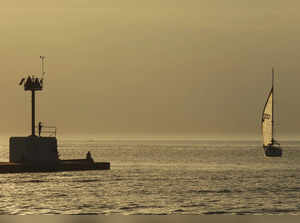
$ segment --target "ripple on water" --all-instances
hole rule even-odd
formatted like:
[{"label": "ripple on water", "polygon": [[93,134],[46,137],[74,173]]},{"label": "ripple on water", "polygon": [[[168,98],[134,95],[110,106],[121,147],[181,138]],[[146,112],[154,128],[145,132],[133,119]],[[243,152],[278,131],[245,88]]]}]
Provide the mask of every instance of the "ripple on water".
[{"label": "ripple on water", "polygon": [[240,193],[243,191],[239,190],[233,190],[225,189],[221,189],[219,190],[192,190],[188,192],[192,193],[207,194],[215,193],[219,194],[234,193]]},{"label": "ripple on water", "polygon": [[32,180],[18,181],[18,183],[44,183],[49,181],[42,180],[32,179]]},{"label": "ripple on water", "polygon": [[102,180],[100,179],[86,179],[82,180],[73,180],[73,182],[85,183],[94,182],[98,182]]},{"label": "ripple on water", "polygon": [[211,211],[207,212],[203,212],[202,214],[209,215],[222,214],[228,214],[231,212],[221,211]]}]

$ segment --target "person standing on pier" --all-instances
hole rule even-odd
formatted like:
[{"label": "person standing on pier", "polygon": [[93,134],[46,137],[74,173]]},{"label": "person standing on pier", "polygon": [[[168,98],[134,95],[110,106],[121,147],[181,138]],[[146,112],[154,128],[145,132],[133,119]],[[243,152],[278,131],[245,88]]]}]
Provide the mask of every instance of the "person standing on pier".
[{"label": "person standing on pier", "polygon": [[38,126],[39,136],[41,136],[42,128],[42,122],[39,122]]}]

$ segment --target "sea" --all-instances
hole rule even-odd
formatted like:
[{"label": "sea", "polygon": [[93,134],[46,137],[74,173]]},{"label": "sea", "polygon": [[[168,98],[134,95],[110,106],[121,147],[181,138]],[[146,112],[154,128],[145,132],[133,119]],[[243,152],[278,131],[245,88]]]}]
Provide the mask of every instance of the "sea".
[{"label": "sea", "polygon": [[[94,160],[99,162],[106,161],[111,163],[111,170],[34,173],[0,174],[0,214],[17,215],[35,214],[100,215],[245,215],[300,215],[300,141],[282,141],[283,154],[281,158],[269,158],[264,156],[261,141],[255,140],[220,140],[176,139],[112,139],[90,138],[72,139],[60,138],[58,148],[61,159],[73,159],[84,158],[89,150]],[[3,142],[0,146],[0,161],[8,161],[8,143]]]}]

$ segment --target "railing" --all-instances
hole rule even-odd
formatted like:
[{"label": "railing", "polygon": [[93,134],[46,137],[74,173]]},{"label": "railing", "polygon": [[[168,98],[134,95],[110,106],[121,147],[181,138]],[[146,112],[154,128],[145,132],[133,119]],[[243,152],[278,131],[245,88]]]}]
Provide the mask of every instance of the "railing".
[{"label": "railing", "polygon": [[38,132],[40,137],[41,136],[55,137],[57,132],[57,128],[53,126],[42,126],[41,131],[40,133],[39,130],[39,126],[35,126],[36,130],[36,132]]}]

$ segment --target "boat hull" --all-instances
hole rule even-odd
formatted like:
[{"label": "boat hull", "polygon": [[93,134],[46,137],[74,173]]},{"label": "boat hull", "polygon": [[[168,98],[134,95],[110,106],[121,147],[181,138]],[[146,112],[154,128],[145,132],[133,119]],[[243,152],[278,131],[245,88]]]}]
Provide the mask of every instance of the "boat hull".
[{"label": "boat hull", "polygon": [[264,146],[263,149],[264,147],[265,156],[272,157],[281,157],[282,155],[282,149],[280,147],[271,145],[269,146]]},{"label": "boat hull", "polygon": [[1,162],[0,165],[0,174],[3,173],[14,173],[35,172],[51,172],[72,171],[76,171],[97,170],[109,170],[110,168],[110,163],[108,162],[88,162],[85,160],[60,160],[59,162],[55,163],[23,163]]}]

